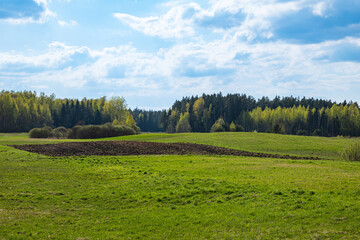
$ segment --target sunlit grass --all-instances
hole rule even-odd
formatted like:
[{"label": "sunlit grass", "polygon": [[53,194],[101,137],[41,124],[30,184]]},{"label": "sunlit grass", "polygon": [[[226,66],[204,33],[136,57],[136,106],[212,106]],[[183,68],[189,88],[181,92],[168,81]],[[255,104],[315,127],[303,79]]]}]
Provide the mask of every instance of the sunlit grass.
[{"label": "sunlit grass", "polygon": [[132,156],[128,157],[112,156],[65,157],[55,158],[29,153],[0,145],[0,188],[2,189],[0,197],[0,235],[6,239],[86,239],[132,239],[136,238],[147,239],[286,239],[355,239],[359,236],[360,222],[360,191],[358,187],[360,176],[360,163],[322,160],[321,161],[268,159],[222,156]]},{"label": "sunlit grass", "polygon": [[314,156],[327,159],[340,159],[340,151],[346,146],[351,143],[360,141],[358,138],[347,138],[337,137],[333,138],[317,137],[299,136],[263,133],[252,133],[244,132],[238,133],[228,132],[226,133],[195,133],[173,134],[145,134],[112,138],[110,139],[125,140],[147,141],[168,142],[188,142],[213,145],[217,146],[249,151],[255,152],[276,153],[303,156]]},{"label": "sunlit grass", "polygon": [[[26,134],[0,134],[0,236],[5,239],[198,239],[358,239],[360,226],[360,192],[359,188],[360,176],[360,162],[323,160],[288,160],[222,156],[89,156],[54,158],[18,150],[2,145],[26,143],[51,143],[70,140],[29,139]],[[256,151],[319,156],[336,158],[336,152],[354,139],[300,137],[269,134],[241,133],[193,134],[145,134],[111,139],[174,142],[193,142]]]},{"label": "sunlit grass", "polygon": [[0,145],[23,144],[43,144],[73,141],[88,141],[119,140],[148,141],[173,143],[174,142],[187,142],[211,145],[255,152],[276,153],[300,156],[319,157],[325,159],[332,159],[341,160],[340,152],[347,146],[355,142],[360,142],[359,138],[348,138],[336,137],[332,138],[318,137],[299,136],[275,134],[261,133],[252,133],[244,132],[238,133],[228,132],[226,133],[192,133],[174,134],[160,133],[142,134],[110,138],[89,140],[75,139],[30,139],[26,133],[18,134],[0,134]]}]

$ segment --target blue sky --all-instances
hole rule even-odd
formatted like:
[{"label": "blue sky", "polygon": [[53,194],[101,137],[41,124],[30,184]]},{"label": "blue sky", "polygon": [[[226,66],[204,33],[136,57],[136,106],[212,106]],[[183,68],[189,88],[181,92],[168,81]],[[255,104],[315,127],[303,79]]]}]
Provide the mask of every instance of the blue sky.
[{"label": "blue sky", "polygon": [[124,96],[130,108],[162,109],[170,107],[175,100],[183,97],[205,93],[243,93],[259,98],[263,96],[293,96],[329,99],[336,101],[360,101],[360,1],[354,0],[187,0],[172,1],[156,0],[0,0],[0,89],[17,91],[32,90],[49,94],[53,93],[60,98],[97,98],[103,96]]}]

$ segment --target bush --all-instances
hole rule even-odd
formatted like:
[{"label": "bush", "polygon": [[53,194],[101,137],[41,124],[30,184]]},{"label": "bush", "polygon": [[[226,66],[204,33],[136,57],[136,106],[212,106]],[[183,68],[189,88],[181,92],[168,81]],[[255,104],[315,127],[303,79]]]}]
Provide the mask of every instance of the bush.
[{"label": "bush", "polygon": [[229,129],[231,132],[236,132],[237,130],[237,128],[234,122],[231,122]]},{"label": "bush", "polygon": [[50,137],[51,129],[50,127],[44,127],[42,128],[35,128],[30,130],[29,133],[30,138],[46,138]]},{"label": "bush", "polygon": [[68,130],[68,135],[67,133],[68,138],[73,139],[75,139],[77,135],[78,130],[84,126],[77,125],[76,124],[73,128]]},{"label": "bush", "polygon": [[210,132],[225,132],[225,129],[223,125],[217,124],[216,123],[211,127]]},{"label": "bush", "polygon": [[245,131],[243,126],[241,125],[236,125],[236,131],[239,132],[244,132]]},{"label": "bush", "polygon": [[280,132],[281,134],[281,126],[279,124],[275,124],[273,128],[273,133],[279,134]]},{"label": "bush", "polygon": [[131,127],[135,132],[135,134],[140,134],[141,132],[141,131],[140,127],[139,127],[135,125],[131,126]]},{"label": "bush", "polygon": [[56,128],[51,131],[51,135],[49,136],[56,138],[67,138],[68,130],[64,127],[59,127],[57,128]]},{"label": "bush", "polygon": [[360,161],[360,142],[350,145],[344,149],[341,153],[341,157],[346,160],[355,161]]},{"label": "bush", "polygon": [[137,133],[135,129],[132,127],[124,125],[118,125],[116,126],[112,126],[114,127],[110,130],[113,131],[108,134],[110,135],[109,137],[119,136],[128,135],[133,135]]},{"label": "bush", "polygon": [[212,126],[210,130],[210,132],[225,132],[226,128],[225,127],[225,123],[223,119],[221,118],[219,118]]},{"label": "bush", "polygon": [[78,139],[87,139],[96,138],[107,137],[101,130],[101,126],[95,125],[86,125],[88,126],[83,126],[77,129],[76,134],[74,134],[74,137]]},{"label": "bush", "polygon": [[322,131],[319,129],[315,129],[312,135],[315,136],[322,136]]},{"label": "bush", "polygon": [[307,135],[307,131],[305,130],[298,130],[296,134],[299,135],[306,136]]},{"label": "bush", "polygon": [[110,123],[107,123],[103,125],[85,125],[87,126],[77,125],[71,129],[67,129],[64,127],[59,127],[53,130],[49,127],[37,128],[32,129],[29,133],[31,138],[47,138],[51,137],[60,138],[83,139],[102,138],[136,134],[141,131],[137,126],[115,125],[115,126]]},{"label": "bush", "polygon": [[102,138],[119,136],[128,135],[132,135],[136,134],[136,130],[129,126],[121,125],[115,125],[115,126],[110,123],[106,123],[108,124],[100,125],[93,125],[81,126],[77,125],[72,128],[70,133],[69,134],[69,138],[79,139],[83,139]]},{"label": "bush", "polygon": [[272,129],[272,132],[278,134],[286,134],[286,129],[284,124],[275,124]]}]

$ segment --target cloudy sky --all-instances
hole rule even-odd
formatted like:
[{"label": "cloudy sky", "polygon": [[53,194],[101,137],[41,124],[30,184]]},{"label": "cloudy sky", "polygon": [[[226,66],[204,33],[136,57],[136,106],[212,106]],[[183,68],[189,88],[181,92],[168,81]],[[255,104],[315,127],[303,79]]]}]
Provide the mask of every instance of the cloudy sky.
[{"label": "cloudy sky", "polygon": [[20,91],[31,90],[48,94],[54,93],[58,98],[97,98],[103,96],[124,96],[129,106],[150,109],[169,108],[175,100],[183,97],[205,93],[243,93],[259,98],[263,96],[302,96],[329,99],[336,101],[351,100],[360,102],[360,0],[182,0],[178,1],[162,0],[0,0],[0,89]]}]

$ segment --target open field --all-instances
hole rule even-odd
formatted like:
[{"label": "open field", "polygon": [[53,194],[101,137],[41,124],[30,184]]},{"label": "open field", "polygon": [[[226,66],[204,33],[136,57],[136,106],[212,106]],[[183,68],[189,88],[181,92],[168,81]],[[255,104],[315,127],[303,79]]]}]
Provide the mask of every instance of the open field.
[{"label": "open field", "polygon": [[[181,142],[194,143],[211,145],[228,148],[253,152],[258,152],[279,154],[299,156],[311,156],[329,159],[340,159],[339,152],[346,146],[356,141],[360,141],[358,138],[346,138],[340,137],[332,138],[299,136],[262,133],[250,133],[246,132],[240,133],[224,132],[226,133],[190,133],[176,134],[158,133],[134,135],[102,139],[94,139],[91,141],[116,140],[145,141],[170,143]],[[79,139],[34,139],[28,138],[27,133],[9,134],[0,133],[0,145],[31,144],[52,144],[62,142],[73,142],[90,141],[87,139],[83,140]]]},{"label": "open field", "polygon": [[360,239],[360,162],[341,161],[337,153],[344,147],[357,139],[304,137],[254,133],[222,133],[206,134],[193,133],[189,134],[147,134],[114,138],[110,140],[129,140],[162,142],[166,143],[183,142],[206,144],[246,151],[319,157],[324,160],[298,160],[232,156],[178,155],[124,156],[86,156],[52,157],[18,150],[5,145],[66,142],[75,140],[28,139],[25,134],[0,134],[0,239]]},{"label": "open field", "polygon": [[111,139],[149,141],[172,143],[170,142],[185,142],[205,144],[253,152],[259,152],[300,156],[310,156],[331,159],[339,159],[339,151],[352,142],[360,140],[356,138],[335,138],[313,137],[288,135],[261,133],[251,133],[247,132],[239,133],[226,132],[224,133],[209,133],[205,134],[201,133],[165,134],[145,134],[114,138]]}]

